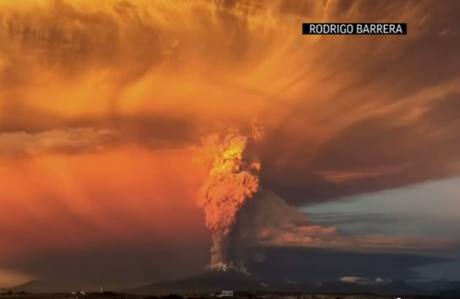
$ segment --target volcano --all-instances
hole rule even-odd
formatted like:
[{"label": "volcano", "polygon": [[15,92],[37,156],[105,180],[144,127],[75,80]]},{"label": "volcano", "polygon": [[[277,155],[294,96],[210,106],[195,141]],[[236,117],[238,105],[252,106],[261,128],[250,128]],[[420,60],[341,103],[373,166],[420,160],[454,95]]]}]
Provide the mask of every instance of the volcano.
[{"label": "volcano", "polygon": [[180,280],[156,283],[139,288],[128,290],[129,293],[155,295],[206,293],[220,293],[227,290],[234,291],[248,291],[263,290],[267,286],[254,276],[245,273],[234,269],[220,270],[209,270],[192,277]]},{"label": "volcano", "polygon": [[338,281],[333,281],[322,284],[303,282],[298,283],[288,280],[277,280],[267,281],[234,269],[222,270],[209,270],[198,275],[181,280],[163,282],[157,283],[142,287],[123,291],[123,292],[142,295],[199,294],[215,293],[219,294],[223,291],[244,292],[296,293],[300,292],[314,294],[339,294],[384,295],[390,295],[412,294],[427,295],[424,291],[414,287],[403,281],[395,281],[381,285],[364,285],[356,283],[350,283]]},{"label": "volcano", "polygon": [[206,271],[195,276],[180,280],[156,283],[146,286],[134,289],[126,290],[124,292],[142,295],[157,295],[180,294],[192,294],[221,293],[222,291],[245,292],[296,292],[300,291],[305,292],[319,292],[318,285],[305,282],[298,284],[289,280],[268,280],[260,278],[232,268],[227,269],[214,269]]}]

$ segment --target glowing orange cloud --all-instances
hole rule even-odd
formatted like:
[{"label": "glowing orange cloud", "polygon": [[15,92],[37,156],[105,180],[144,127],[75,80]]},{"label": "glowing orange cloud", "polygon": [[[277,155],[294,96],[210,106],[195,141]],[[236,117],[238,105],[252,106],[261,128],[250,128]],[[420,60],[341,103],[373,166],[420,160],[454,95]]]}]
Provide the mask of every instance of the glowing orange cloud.
[{"label": "glowing orange cloud", "polygon": [[[37,250],[99,246],[104,243],[141,240],[149,235],[158,238],[168,236],[179,235],[186,226],[189,230],[189,236],[202,231],[202,212],[195,206],[196,196],[200,181],[199,172],[186,152],[147,152],[138,148],[125,148],[121,150],[99,154],[89,154],[70,157],[57,155],[47,156],[29,160],[3,161],[0,170],[1,185],[0,196],[3,208],[0,212],[0,233],[2,241],[2,252],[0,258],[26,253],[30,245]],[[190,176],[188,172],[193,172],[195,176]]]},{"label": "glowing orange cloud", "polygon": [[374,171],[361,171],[351,172],[329,171],[323,171],[320,175],[329,181],[337,183],[342,183],[354,180],[358,180],[364,178],[371,178],[396,173],[403,170],[407,166],[402,166],[398,167],[394,167],[386,169],[381,169]]},{"label": "glowing orange cloud", "polygon": [[[280,13],[287,1],[272,1],[272,7],[251,10],[251,2],[245,1],[231,13],[222,9],[212,1],[144,1],[132,0],[123,4],[110,1],[99,1],[71,0],[62,2],[36,1],[21,5],[10,2],[2,5],[9,7],[3,30],[8,31],[8,42],[3,41],[2,68],[11,75],[3,81],[16,80],[21,84],[4,84],[0,102],[5,108],[24,107],[57,115],[67,120],[88,117],[129,116],[148,113],[190,117],[206,122],[219,117],[245,119],[263,114],[267,121],[276,124],[285,119],[298,104],[302,103],[303,119],[310,125],[303,127],[304,133],[312,138],[326,138],[338,130],[370,115],[384,113],[405,114],[406,104],[390,104],[373,94],[374,89],[389,86],[371,86],[360,91],[359,98],[368,97],[366,104],[344,115],[343,110],[358,105],[356,97],[341,92],[341,105],[328,105],[346,84],[351,84],[359,79],[358,69],[342,69],[348,66],[342,60],[344,54],[351,61],[361,58],[363,68],[373,57],[362,58],[357,49],[367,47],[368,39],[352,41],[339,36],[326,42],[319,38],[305,38],[299,34],[299,22],[311,20],[332,21],[346,20],[357,14],[364,2],[359,0],[342,16],[337,6],[326,1],[309,1],[310,13],[300,16]],[[410,20],[414,34],[407,38],[412,40],[421,32],[425,3],[416,4],[398,6],[399,13],[390,15],[393,21]],[[380,48],[373,55],[384,55],[403,47],[404,43],[389,44],[391,37],[383,37],[372,48]],[[54,37],[51,32],[51,21],[57,16],[66,16]],[[334,123],[317,127],[319,121],[335,117]],[[82,19],[101,14],[99,22]],[[333,74],[337,76],[333,84],[323,78]],[[333,52],[340,45],[346,53]],[[44,13],[31,12],[37,6]],[[14,101],[7,99],[16,94]],[[383,15],[380,20],[391,18]],[[134,25],[138,18],[141,25]],[[287,5],[296,8],[293,2]],[[26,33],[22,28],[31,28]],[[28,41],[24,42],[23,33]]]}]

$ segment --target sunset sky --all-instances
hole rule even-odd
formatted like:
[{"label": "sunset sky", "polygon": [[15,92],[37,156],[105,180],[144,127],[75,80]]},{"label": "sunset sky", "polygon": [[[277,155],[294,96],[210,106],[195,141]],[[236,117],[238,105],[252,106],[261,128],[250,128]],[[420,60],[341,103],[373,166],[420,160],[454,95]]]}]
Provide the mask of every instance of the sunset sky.
[{"label": "sunset sky", "polygon": [[[300,280],[331,280],[346,276],[395,279],[447,278],[460,280],[460,238],[457,230],[460,225],[460,63],[458,52],[460,45],[460,3],[456,0],[341,0],[275,0],[272,7],[257,5],[256,1],[241,1],[238,7],[202,0],[123,1],[107,0],[0,0],[0,287],[8,287],[31,279],[62,280],[125,285],[185,277],[201,272],[209,262],[211,238],[196,197],[211,169],[197,159],[196,148],[201,146],[201,138],[226,126],[246,126],[254,117],[264,124],[267,136],[257,150],[261,160],[260,182],[265,192],[254,208],[258,216],[247,220],[251,227],[248,269],[255,274]],[[301,36],[301,22],[408,22],[408,36]]]}]

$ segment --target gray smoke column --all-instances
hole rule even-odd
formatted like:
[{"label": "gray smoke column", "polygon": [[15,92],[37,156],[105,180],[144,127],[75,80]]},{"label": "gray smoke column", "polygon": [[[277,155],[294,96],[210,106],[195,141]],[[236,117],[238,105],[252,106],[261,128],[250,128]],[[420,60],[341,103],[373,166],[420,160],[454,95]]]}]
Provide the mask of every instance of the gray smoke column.
[{"label": "gray smoke column", "polygon": [[203,140],[203,148],[207,159],[212,165],[209,175],[203,186],[199,199],[199,205],[205,209],[206,225],[212,232],[213,244],[211,251],[211,261],[210,268],[215,269],[222,269],[233,268],[243,270],[244,266],[240,250],[240,236],[238,224],[238,215],[249,199],[250,201],[260,189],[259,175],[261,164],[255,152],[255,144],[264,137],[264,133],[260,125],[256,122],[252,122],[248,132],[233,128],[217,134],[210,135]]}]

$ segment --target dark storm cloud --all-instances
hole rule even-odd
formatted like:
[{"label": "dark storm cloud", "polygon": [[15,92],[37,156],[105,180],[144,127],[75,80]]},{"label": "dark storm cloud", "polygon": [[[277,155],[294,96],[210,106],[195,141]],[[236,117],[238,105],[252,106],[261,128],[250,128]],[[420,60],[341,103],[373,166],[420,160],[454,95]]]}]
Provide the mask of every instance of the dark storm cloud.
[{"label": "dark storm cloud", "polygon": [[0,134],[0,155],[4,157],[23,157],[39,155],[43,153],[54,154],[77,154],[93,152],[97,152],[103,150],[107,147],[111,147],[117,143],[118,133],[114,131],[106,130],[97,130],[90,128],[75,128],[77,129],[59,130],[53,130],[32,134],[23,132],[7,133]]},{"label": "dark storm cloud", "polygon": [[[385,116],[376,115],[358,122],[339,132],[331,139],[320,145],[302,139],[301,135],[293,136],[283,135],[282,129],[270,148],[275,150],[276,155],[296,157],[295,163],[277,167],[271,158],[271,153],[267,153],[264,176],[266,180],[273,189],[294,204],[299,204],[400,187],[433,179],[440,179],[457,175],[460,169],[455,166],[459,161],[460,139],[454,132],[460,129],[460,81],[453,81],[451,88],[447,90],[439,89],[431,92],[435,100],[427,106],[419,106],[415,101],[408,100],[407,123],[399,123]],[[412,43],[394,57],[389,56],[368,65],[362,80],[343,90],[342,97],[348,92],[385,82],[389,89],[381,89],[378,93],[391,93],[385,100],[396,105],[404,105],[404,96],[423,98],[425,95],[417,93],[426,86],[440,83],[459,78],[460,61],[455,54],[460,45],[460,40],[453,36],[447,37],[441,33],[445,30],[459,32],[460,23],[451,18],[436,17],[429,22],[427,34]],[[292,118],[300,119],[303,112],[301,103],[292,113]],[[458,3],[451,2],[449,8],[458,11]],[[335,170],[337,177],[327,175],[327,170]],[[324,119],[324,123],[335,122],[336,118]],[[286,150],[286,144],[296,144],[294,148]],[[283,176],[276,175],[282,170]],[[287,127],[290,120],[285,120]],[[361,107],[358,103],[355,110]],[[311,153],[312,146],[316,150]],[[295,143],[291,140],[297,138]]]},{"label": "dark storm cloud", "polygon": [[451,260],[436,257],[419,255],[386,253],[359,253],[312,249],[298,248],[265,248],[265,262],[251,264],[249,268],[256,274],[266,278],[277,279],[289,279],[295,281],[316,281],[321,282],[335,280],[347,276],[353,276],[371,278],[402,279],[412,279],[419,278],[419,274],[412,269],[415,267],[446,262]]},{"label": "dark storm cloud", "polygon": [[[376,118],[360,122],[336,135],[333,139],[322,145],[307,162],[289,165],[284,176],[278,176],[281,167],[276,166],[270,158],[266,159],[264,176],[270,187],[293,204],[299,204],[348,196],[357,194],[401,187],[434,179],[448,178],[459,174],[460,169],[456,166],[459,161],[460,139],[452,132],[459,129],[460,109],[460,101],[446,100],[435,106],[433,110],[424,117],[423,123],[412,126],[389,126],[385,120]],[[304,153],[308,151],[309,145],[305,143],[305,147],[300,147],[290,154],[295,157],[302,157]],[[436,130],[432,135],[423,131],[429,121]],[[446,114],[447,119],[439,117]],[[434,120],[435,115],[440,119]],[[458,106],[456,110],[452,105]]]},{"label": "dark storm cloud", "polygon": [[[103,283],[113,285],[118,285],[154,282],[167,279],[178,279],[199,273],[203,270],[203,266],[209,258],[208,251],[209,241],[204,239],[192,246],[183,244],[173,244],[154,242],[148,242],[129,245],[113,244],[102,249],[39,253],[23,258],[9,261],[5,266],[9,269],[26,272],[45,280],[56,281],[71,281],[85,283]],[[336,280],[345,276],[353,276],[373,278],[400,279],[412,279],[419,278],[419,274],[413,268],[448,262],[452,260],[436,257],[411,254],[385,253],[363,253],[332,251],[324,249],[290,248],[276,247],[278,248],[257,248],[254,257],[259,252],[263,252],[265,257],[262,261],[253,262],[247,266],[252,274],[265,279],[288,279],[296,281],[323,281]],[[156,257],[163,256],[161,260]]]},{"label": "dark storm cloud", "polygon": [[194,128],[187,120],[166,118],[160,116],[151,115],[147,116],[138,116],[134,118],[124,118],[112,117],[108,120],[80,119],[69,123],[50,116],[47,117],[48,122],[42,122],[40,126],[29,125],[25,122],[20,122],[16,124],[10,123],[10,127],[4,127],[0,137],[0,157],[24,157],[45,154],[76,154],[98,152],[114,148],[120,145],[131,144],[153,149],[176,149],[195,144],[197,137],[192,135]]}]

